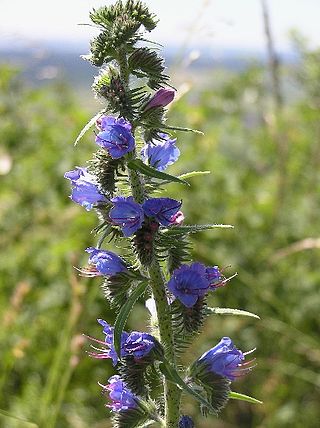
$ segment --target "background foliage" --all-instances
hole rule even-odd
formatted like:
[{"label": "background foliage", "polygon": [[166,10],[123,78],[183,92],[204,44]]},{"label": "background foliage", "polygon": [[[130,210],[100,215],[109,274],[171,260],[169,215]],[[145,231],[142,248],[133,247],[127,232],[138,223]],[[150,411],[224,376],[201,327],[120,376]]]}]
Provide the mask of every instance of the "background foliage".
[{"label": "background foliage", "polygon": [[[193,178],[191,190],[175,184],[168,185],[169,197],[182,198],[187,223],[232,223],[236,229],[204,232],[194,237],[196,259],[207,264],[231,265],[227,272],[239,274],[224,290],[211,297],[216,306],[241,308],[260,314],[261,321],[228,316],[212,316],[205,326],[206,333],[193,345],[186,359],[191,361],[224,335],[232,337],[239,348],[248,349],[257,346],[258,368],[243,380],[239,391],[263,399],[264,406],[254,406],[241,402],[230,402],[219,419],[197,420],[197,405],[189,400],[185,404],[185,412],[193,416],[198,427],[315,427],[319,421],[320,351],[319,340],[319,236],[320,96],[320,51],[310,51],[301,39],[295,37],[299,61],[281,69],[284,102],[280,105],[274,102],[265,65],[249,64],[240,72],[207,71],[200,81],[178,66],[170,70],[176,86],[188,79],[191,90],[174,103],[169,115],[169,123],[204,130],[205,136],[180,133],[178,139],[182,161],[168,172],[181,173],[191,170],[211,170],[211,175]],[[94,243],[94,236],[87,233],[96,225],[95,214],[86,212],[68,199],[70,190],[62,173],[84,163],[94,149],[93,134],[89,133],[75,150],[73,144],[78,132],[100,105],[85,108],[67,84],[57,83],[39,88],[29,88],[15,70],[2,66],[0,72],[0,168],[1,174],[0,201],[0,279],[1,283],[0,310],[1,329],[0,426],[13,428],[33,426],[14,418],[21,418],[43,427],[108,427],[107,414],[97,381],[104,382],[112,373],[110,362],[92,360],[84,353],[88,346],[81,334],[86,333],[99,338],[100,329],[95,320],[100,317],[113,321],[99,287],[99,280],[79,278],[72,266],[85,265],[87,258],[83,250]],[[135,330],[143,329],[145,309],[141,307],[133,314]]]}]

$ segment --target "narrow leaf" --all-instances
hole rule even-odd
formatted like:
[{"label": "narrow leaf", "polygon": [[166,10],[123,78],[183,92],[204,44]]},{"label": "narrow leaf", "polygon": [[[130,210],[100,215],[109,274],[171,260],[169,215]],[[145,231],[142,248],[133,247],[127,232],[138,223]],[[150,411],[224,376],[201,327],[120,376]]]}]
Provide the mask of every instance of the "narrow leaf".
[{"label": "narrow leaf", "polygon": [[212,406],[202,395],[197,392],[184,382],[177,371],[169,362],[165,360],[164,362],[159,365],[161,371],[164,375],[167,380],[175,384],[188,394],[194,397],[198,401],[205,406],[212,412],[217,415],[217,413]]},{"label": "narrow leaf", "polygon": [[167,181],[168,182],[177,182],[185,184],[189,186],[189,183],[186,181],[177,177],[162,172],[157,170],[154,168],[147,165],[139,159],[135,159],[130,161],[129,161],[127,165],[129,169],[133,170],[138,171],[147,176],[156,178]]},{"label": "narrow leaf", "polygon": [[244,401],[249,402],[255,404],[263,404],[263,402],[252,397],[248,396],[247,395],[238,393],[231,391],[229,394],[229,398]]},{"label": "narrow leaf", "polygon": [[78,143],[89,129],[93,126],[98,118],[102,116],[105,112],[104,108],[103,110],[99,111],[95,116],[90,119],[90,120],[84,127],[79,134],[76,140],[75,141],[74,145],[75,147]]},{"label": "narrow leaf", "polygon": [[167,125],[162,127],[165,129],[166,129],[178,131],[192,132],[198,134],[203,135],[205,134],[201,131],[189,128],[173,126],[171,126]]},{"label": "narrow leaf", "polygon": [[231,228],[235,227],[231,225],[217,224],[207,224],[205,225],[193,225],[177,226],[173,226],[167,229],[163,230],[164,231],[161,233],[172,235],[178,234],[177,235],[183,234],[184,235],[190,233],[195,233],[200,231],[216,229],[217,228]]},{"label": "narrow leaf", "polygon": [[120,358],[121,337],[125,324],[134,305],[140,296],[142,295],[146,288],[148,283],[147,281],[144,281],[139,283],[139,284],[131,294],[124,305],[122,306],[120,311],[116,318],[114,328],[114,335],[113,342],[115,350]]},{"label": "narrow leaf", "polygon": [[206,310],[207,314],[212,314],[227,315],[231,315],[244,316],[251,317],[259,319],[261,318],[257,315],[253,313],[246,311],[238,309],[227,308],[213,307],[207,307]]},{"label": "narrow leaf", "polygon": [[179,175],[178,178],[183,179],[188,179],[197,176],[210,174],[212,172],[210,171],[193,171],[183,174]]}]

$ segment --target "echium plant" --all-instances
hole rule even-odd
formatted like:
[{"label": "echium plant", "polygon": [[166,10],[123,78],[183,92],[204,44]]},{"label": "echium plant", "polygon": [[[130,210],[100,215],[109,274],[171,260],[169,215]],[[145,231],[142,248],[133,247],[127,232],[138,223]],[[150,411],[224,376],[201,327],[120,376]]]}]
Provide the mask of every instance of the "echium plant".
[{"label": "echium plant", "polygon": [[[229,280],[218,266],[208,266],[191,260],[188,234],[217,227],[229,227],[222,225],[186,225],[181,202],[161,194],[165,185],[173,181],[188,185],[187,179],[201,173],[193,172],[176,177],[164,171],[179,158],[180,153],[175,136],[176,131],[192,131],[185,128],[170,126],[166,123],[166,107],[174,99],[175,91],[170,85],[163,61],[153,43],[145,39],[144,33],[153,30],[157,23],[156,18],[140,0],[130,0],[92,11],[90,18],[100,31],[91,43],[91,53],[85,58],[101,69],[93,84],[93,90],[105,106],[82,130],[76,142],[92,127],[96,125],[95,142],[98,148],[86,167],[77,167],[64,175],[72,185],[71,199],[88,210],[95,210],[100,222],[95,230],[98,240],[95,246],[87,248],[89,266],[79,269],[83,276],[103,278],[103,293],[117,313],[115,325],[111,327],[104,319],[99,319],[103,335],[100,339],[87,336],[92,345],[91,357],[111,360],[119,373],[100,385],[109,398],[107,405],[114,414],[113,426],[120,428],[144,427],[153,424],[169,428],[189,428],[194,426],[192,419],[181,413],[182,394],[189,394],[199,403],[203,414],[218,414],[230,398],[258,402],[253,398],[230,391],[231,383],[251,370],[253,366],[252,361],[245,361],[248,353],[239,351],[230,338],[224,337],[187,368],[183,367],[180,359],[189,344],[200,331],[206,317],[213,313],[230,313],[255,316],[249,312],[207,307],[207,295],[224,286]],[[150,312],[150,332],[124,331],[126,321],[137,300],[144,300]],[[111,242],[123,251],[121,256],[105,248]]]}]

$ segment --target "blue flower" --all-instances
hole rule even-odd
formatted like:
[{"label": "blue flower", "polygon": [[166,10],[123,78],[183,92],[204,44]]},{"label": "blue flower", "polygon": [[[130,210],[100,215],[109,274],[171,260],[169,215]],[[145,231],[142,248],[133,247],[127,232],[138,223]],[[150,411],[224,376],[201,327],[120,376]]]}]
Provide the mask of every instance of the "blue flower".
[{"label": "blue flower", "polygon": [[85,250],[90,254],[89,263],[95,266],[97,270],[101,275],[112,276],[118,273],[126,271],[127,269],[123,260],[117,255],[113,252],[99,249],[92,247],[90,247]]},{"label": "blue flower", "polygon": [[117,119],[111,116],[104,116],[99,119],[98,125],[102,131],[96,136],[96,143],[107,150],[109,154],[113,159],[117,159],[122,157],[127,153],[132,151],[135,146],[135,140],[131,132],[132,127],[129,122],[122,118]]},{"label": "blue flower", "polygon": [[204,365],[206,370],[217,374],[227,378],[232,381],[246,374],[252,370],[253,366],[247,366],[254,360],[244,363],[246,353],[244,353],[236,348],[232,341],[229,337],[223,337],[217,345],[205,353],[197,360],[196,365]]},{"label": "blue flower", "polygon": [[141,332],[134,331],[129,335],[124,344],[123,347],[125,354],[129,355],[133,355],[135,358],[139,359],[144,357],[148,355],[155,345],[155,340],[153,336],[149,334]]},{"label": "blue flower", "polygon": [[[147,356],[153,349],[158,352],[153,355],[159,357],[162,348],[153,336],[147,333],[134,331],[129,334],[123,330],[121,337],[120,347],[121,357],[132,356],[137,360],[142,359]],[[114,338],[114,327],[110,326],[107,322],[102,319],[98,319],[99,324],[103,326],[103,332],[106,340],[102,341],[94,338],[90,336],[86,336],[92,341],[104,345],[100,348],[94,348],[97,352],[89,352],[89,356],[100,359],[112,359],[114,367],[118,361],[118,356],[114,348],[113,342]]]},{"label": "blue flower", "polygon": [[[100,352],[89,352],[89,356],[99,359],[112,359],[114,367],[118,361],[118,356],[116,352],[113,344],[114,328],[110,326],[107,322],[102,319],[98,319],[99,324],[103,325],[103,332],[105,335],[105,340],[103,341],[94,338],[88,335],[87,338],[94,342],[101,344],[104,347],[100,348],[93,348]],[[129,336],[127,332],[123,331],[121,337],[121,356],[125,355],[123,348],[125,342]]]},{"label": "blue flower", "polygon": [[209,288],[209,282],[206,276],[206,269],[204,265],[197,262],[190,265],[183,265],[179,268],[174,271],[171,278],[167,284],[168,288],[173,295],[180,300],[183,305],[189,308],[195,305],[199,297],[203,297],[207,292]]},{"label": "blue flower", "polygon": [[172,89],[162,88],[160,88],[152,97],[148,103],[145,108],[145,110],[152,108],[159,107],[164,107],[171,103],[174,98],[176,92]]},{"label": "blue flower", "polygon": [[188,416],[184,415],[182,416],[181,416],[179,420],[179,424],[178,428],[194,428],[194,424],[192,418]]},{"label": "blue flower", "polygon": [[159,140],[153,140],[144,146],[141,152],[142,159],[146,162],[151,166],[160,171],[164,170],[170,165],[177,161],[177,160],[180,155],[180,151],[175,144],[177,139],[170,139],[169,135],[162,133],[159,134]]},{"label": "blue flower", "polygon": [[119,196],[110,200],[115,205],[110,211],[109,216],[113,223],[120,226],[125,237],[131,236],[134,233],[139,229],[140,229],[144,220],[144,212],[141,206],[135,202],[132,197],[124,197]]},{"label": "blue flower", "polygon": [[137,408],[139,399],[132,392],[127,386],[123,380],[117,374],[108,379],[109,385],[101,385],[105,391],[109,391],[109,397],[112,403],[106,406],[109,407],[115,412],[121,412],[126,411]]},{"label": "blue flower", "polygon": [[174,221],[174,217],[180,209],[183,201],[178,201],[174,199],[168,198],[150,198],[143,203],[142,207],[146,216],[153,217],[156,221],[164,226],[170,226]]},{"label": "blue flower", "polygon": [[86,168],[76,167],[76,169],[65,173],[63,176],[71,181],[72,189],[71,199],[78,204],[82,206],[87,210],[91,210],[94,205],[100,202],[106,202],[107,200],[98,190],[97,182],[95,176],[89,173]]},{"label": "blue flower", "polygon": [[224,279],[225,281],[225,278],[221,273],[217,265],[212,267],[207,267],[206,270],[206,276],[210,284],[210,288],[213,290],[224,285],[225,284]]}]

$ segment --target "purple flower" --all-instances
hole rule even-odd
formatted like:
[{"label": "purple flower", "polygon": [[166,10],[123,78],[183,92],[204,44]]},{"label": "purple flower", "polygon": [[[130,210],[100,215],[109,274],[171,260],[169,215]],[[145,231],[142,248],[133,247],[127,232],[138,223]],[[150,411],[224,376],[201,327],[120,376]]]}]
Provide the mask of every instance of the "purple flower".
[{"label": "purple flower", "polygon": [[93,205],[99,202],[103,202],[107,201],[105,197],[100,193],[97,186],[97,182],[95,176],[89,173],[86,168],[76,167],[76,169],[65,173],[63,176],[71,181],[72,189],[71,199],[75,202],[84,207],[88,211],[92,209]]},{"label": "purple flower", "polygon": [[127,411],[132,409],[136,409],[138,406],[138,399],[127,386],[117,374],[108,379],[109,385],[101,385],[105,391],[109,391],[109,397],[112,403],[106,406],[109,407],[115,412],[120,412]]},{"label": "purple flower", "polygon": [[195,364],[204,364],[207,370],[209,371],[225,377],[232,381],[246,374],[252,370],[253,366],[248,366],[253,360],[244,363],[245,357],[249,352],[243,353],[235,347],[232,341],[229,337],[223,337],[219,343],[200,357]]},{"label": "purple flower", "polygon": [[111,251],[102,250],[92,247],[86,248],[86,252],[90,254],[89,263],[95,266],[97,270],[100,275],[112,276],[116,274],[127,270],[124,262],[121,258]]},{"label": "purple flower", "polygon": [[[89,352],[89,356],[99,359],[112,359],[114,367],[118,361],[118,356],[114,348],[113,344],[114,328],[110,326],[107,322],[102,319],[98,319],[99,324],[103,325],[103,332],[105,335],[105,340],[103,341],[94,338],[89,336],[86,336],[92,341],[100,344],[104,346],[101,348],[93,348],[98,351],[100,352]],[[124,344],[128,337],[128,333],[124,331],[121,336],[121,356],[125,355],[123,348]]]},{"label": "purple flower", "polygon": [[156,221],[164,226],[171,225],[174,217],[180,209],[183,201],[178,201],[174,199],[168,198],[150,198],[143,203],[142,207],[146,216],[155,218]]},{"label": "purple flower", "polygon": [[129,122],[122,118],[117,119],[111,116],[104,116],[99,119],[98,126],[102,129],[96,137],[96,143],[107,150],[109,154],[113,159],[117,159],[122,157],[127,153],[132,151],[135,146],[135,140],[131,132],[132,125]]},{"label": "purple flower", "polygon": [[[134,331],[129,334],[124,331],[122,333],[120,346],[121,350],[121,357],[132,356],[138,360],[147,356],[153,348],[157,348],[158,354],[159,356],[159,344],[153,336],[147,333]],[[87,336],[92,341],[104,346],[100,348],[94,348],[97,352],[89,352],[89,355],[95,358],[102,359],[112,359],[114,367],[118,361],[118,356],[114,348],[113,341],[114,331],[114,327],[110,326],[107,322],[102,319],[98,319],[99,324],[103,325],[103,332],[105,335],[105,340],[103,341]]]},{"label": "purple flower", "polygon": [[159,133],[160,140],[153,140],[145,145],[142,150],[141,153],[143,160],[153,167],[160,171],[165,170],[168,166],[173,164],[178,158],[180,154],[180,150],[175,145],[177,139],[170,139],[169,135],[163,133]]},{"label": "purple flower", "polygon": [[194,424],[192,419],[191,418],[191,417],[185,415],[180,417],[179,424],[178,428],[194,428]]},{"label": "purple flower", "polygon": [[159,107],[164,107],[171,103],[175,96],[175,92],[173,89],[161,88],[155,93],[147,104],[145,108],[145,110],[152,108]]},{"label": "purple flower", "polygon": [[224,280],[225,280],[224,276],[222,275],[217,265],[212,267],[207,267],[206,270],[206,276],[210,284],[210,288],[213,290],[224,285],[225,284]]},{"label": "purple flower", "polygon": [[132,197],[124,197],[119,196],[110,200],[113,202],[114,206],[110,211],[109,216],[113,223],[120,226],[125,237],[130,236],[139,229],[140,229],[144,220],[144,212],[141,206],[135,202]]},{"label": "purple flower", "polygon": [[206,276],[206,269],[204,265],[197,262],[190,265],[183,265],[179,268],[174,271],[171,278],[167,284],[168,288],[173,295],[180,300],[183,305],[189,308],[195,305],[199,297],[203,297],[207,292],[209,288],[209,282]]},{"label": "purple flower", "polygon": [[132,355],[136,358],[139,359],[147,356],[152,349],[155,345],[155,341],[153,336],[149,334],[140,332],[133,331],[128,337],[125,342],[123,346],[124,351],[126,355]]}]

